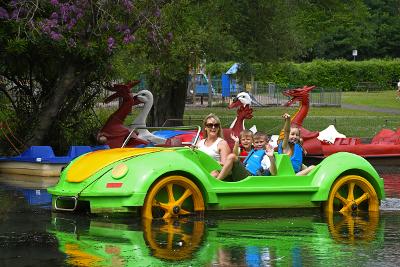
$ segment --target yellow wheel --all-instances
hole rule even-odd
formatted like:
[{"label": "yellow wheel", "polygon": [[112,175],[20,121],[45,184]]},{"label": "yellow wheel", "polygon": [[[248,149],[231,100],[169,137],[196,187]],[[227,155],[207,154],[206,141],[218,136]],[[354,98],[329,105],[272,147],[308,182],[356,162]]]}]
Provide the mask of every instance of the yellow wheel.
[{"label": "yellow wheel", "polygon": [[376,192],[373,186],[364,178],[360,176],[354,175],[345,175],[347,176],[340,177],[333,185],[330,191],[328,199],[324,204],[324,211],[330,213],[335,212],[346,213],[360,211],[379,211],[379,200],[377,196]]},{"label": "yellow wheel", "polygon": [[149,219],[158,218],[168,219],[172,217],[177,217],[183,215],[188,215],[197,212],[201,212],[205,210],[203,197],[201,192],[194,182],[185,177],[176,175],[163,178],[153,185],[146,197],[144,205],[142,209],[142,216]]},{"label": "yellow wheel", "polygon": [[205,225],[204,221],[191,221],[183,219],[173,219],[157,221],[147,219],[143,219],[143,228],[144,238],[148,246],[152,251],[152,255],[158,258],[168,260],[178,260],[189,259],[193,257],[193,253],[198,250],[203,239],[205,229]]},{"label": "yellow wheel", "polygon": [[374,212],[367,212],[363,213],[359,213],[354,216],[351,214],[341,214],[327,213],[327,221],[330,233],[333,239],[338,242],[343,243],[347,243],[351,244],[355,243],[359,241],[371,241],[375,239],[379,223],[379,215]]}]

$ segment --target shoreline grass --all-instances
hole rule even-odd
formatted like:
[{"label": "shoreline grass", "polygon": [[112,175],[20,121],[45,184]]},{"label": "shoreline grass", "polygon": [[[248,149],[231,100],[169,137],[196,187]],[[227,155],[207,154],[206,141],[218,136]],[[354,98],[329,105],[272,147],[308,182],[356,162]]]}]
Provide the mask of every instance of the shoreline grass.
[{"label": "shoreline grass", "polygon": [[[311,106],[306,118],[303,123],[304,127],[312,131],[321,131],[331,124],[335,125],[336,129],[347,136],[355,136],[365,138],[371,138],[384,128],[395,130],[400,126],[400,115],[395,115],[390,112],[379,112],[372,110],[359,110],[346,108],[332,107],[317,107]],[[378,92],[343,92],[342,99],[342,104],[368,106],[372,108],[393,109],[400,110],[400,100],[396,99],[396,91],[380,91]],[[293,116],[297,111],[299,107],[254,107],[253,119],[245,121],[246,128],[256,125],[258,130],[267,132],[269,134],[278,134],[283,124],[281,117],[282,113],[288,113]],[[201,123],[202,118],[211,112],[216,114],[220,117],[224,127],[229,127],[236,115],[236,111],[227,109],[226,107],[198,108],[189,107],[185,109],[184,119],[186,124],[193,122]]]},{"label": "shoreline grass", "polygon": [[358,105],[363,106],[367,106],[371,107],[380,108],[400,109],[400,100],[396,99],[397,93],[395,90],[385,91],[361,92],[342,92],[342,104]]}]

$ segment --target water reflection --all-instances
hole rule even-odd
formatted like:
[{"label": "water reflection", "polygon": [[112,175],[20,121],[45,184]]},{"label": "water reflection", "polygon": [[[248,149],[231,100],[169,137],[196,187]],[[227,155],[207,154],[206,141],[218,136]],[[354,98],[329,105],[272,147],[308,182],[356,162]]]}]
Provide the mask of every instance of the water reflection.
[{"label": "water reflection", "polygon": [[0,187],[10,188],[10,190],[14,191],[14,194],[18,195],[18,198],[22,198],[26,201],[28,205],[40,205],[45,207],[49,209],[51,208],[51,195],[47,192],[47,188],[54,185],[58,182],[58,177],[39,177],[26,175],[16,174],[0,174]]},{"label": "water reflection", "polygon": [[385,184],[385,192],[388,198],[395,198],[400,199],[400,173],[398,174],[388,174],[385,173],[381,174],[381,176],[384,180]]},{"label": "water reflection", "polygon": [[363,242],[368,242],[372,241],[376,238],[376,234],[378,229],[379,221],[379,212],[370,212],[369,213],[347,214],[337,214],[327,213],[326,217],[331,237],[337,242],[340,242],[350,244],[355,244]]},{"label": "water reflection", "polygon": [[[400,229],[399,202],[395,211],[384,210],[379,213],[362,213],[343,215],[324,215],[318,210],[264,210],[253,213],[248,212],[206,214],[204,218],[187,218],[182,220],[156,221],[142,220],[129,216],[98,216],[79,214],[51,213],[50,208],[50,199],[43,188],[56,181],[45,179],[32,180],[32,177],[18,177],[14,180],[4,178],[0,187],[0,266],[24,266],[27,261],[32,266],[162,266],[170,265],[177,266],[327,266],[351,265],[358,266],[371,265],[398,266],[400,262],[400,254],[398,247],[400,240]],[[395,196],[400,181],[395,175],[388,178],[391,191],[385,186],[389,197]]]},{"label": "water reflection", "polygon": [[143,228],[144,238],[148,247],[151,249],[151,254],[155,257],[167,260],[178,260],[189,259],[193,257],[193,252],[197,250],[201,243],[205,232],[205,224],[204,220],[183,219],[177,220],[170,220],[166,221],[160,220],[151,220],[145,219],[143,222]]},{"label": "water reflection", "polygon": [[[357,214],[345,216],[340,215],[324,218],[318,215],[303,217],[281,217],[277,218],[265,216],[256,219],[252,218],[244,218],[239,220],[222,217],[211,220],[188,218],[183,220],[155,221],[146,220],[142,222],[130,220],[115,222],[102,218],[62,218],[66,215],[55,214],[51,225],[47,230],[56,236],[60,250],[67,254],[67,265],[91,266],[96,265],[107,266],[111,264],[115,266],[124,266],[133,264],[139,261],[143,266],[164,265],[170,263],[185,266],[274,266],[278,264],[291,265],[314,265],[322,257],[325,261],[333,264],[345,258],[355,256],[350,253],[341,253],[339,248],[346,248],[350,245],[368,250],[372,246],[378,246],[383,242],[379,217],[374,214]],[[331,251],[335,251],[336,255],[332,256]]]}]

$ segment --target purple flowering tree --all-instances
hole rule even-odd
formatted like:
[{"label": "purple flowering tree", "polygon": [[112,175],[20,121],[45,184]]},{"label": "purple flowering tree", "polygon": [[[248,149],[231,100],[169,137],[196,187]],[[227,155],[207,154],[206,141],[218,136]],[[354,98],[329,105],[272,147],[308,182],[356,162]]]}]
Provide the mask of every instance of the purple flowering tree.
[{"label": "purple flowering tree", "polygon": [[163,0],[142,1],[122,0],[104,0],[100,1],[80,0],[52,0],[34,1],[13,0],[0,2],[0,90],[11,103],[19,126],[19,135],[30,145],[50,144],[62,148],[60,131],[70,128],[72,136],[75,129],[82,127],[80,117],[93,106],[94,98],[98,97],[99,89],[113,77],[113,69],[109,63],[114,53],[138,40],[138,36],[148,35],[155,45],[160,38],[159,22],[161,9],[171,1]]}]

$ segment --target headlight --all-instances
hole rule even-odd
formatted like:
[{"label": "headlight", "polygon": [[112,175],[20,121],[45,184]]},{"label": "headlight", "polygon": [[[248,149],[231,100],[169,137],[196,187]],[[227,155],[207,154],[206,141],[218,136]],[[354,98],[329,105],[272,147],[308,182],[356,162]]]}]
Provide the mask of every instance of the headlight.
[{"label": "headlight", "polygon": [[117,165],[112,169],[111,174],[114,179],[119,179],[125,176],[128,171],[128,167],[125,163],[121,163]]}]

